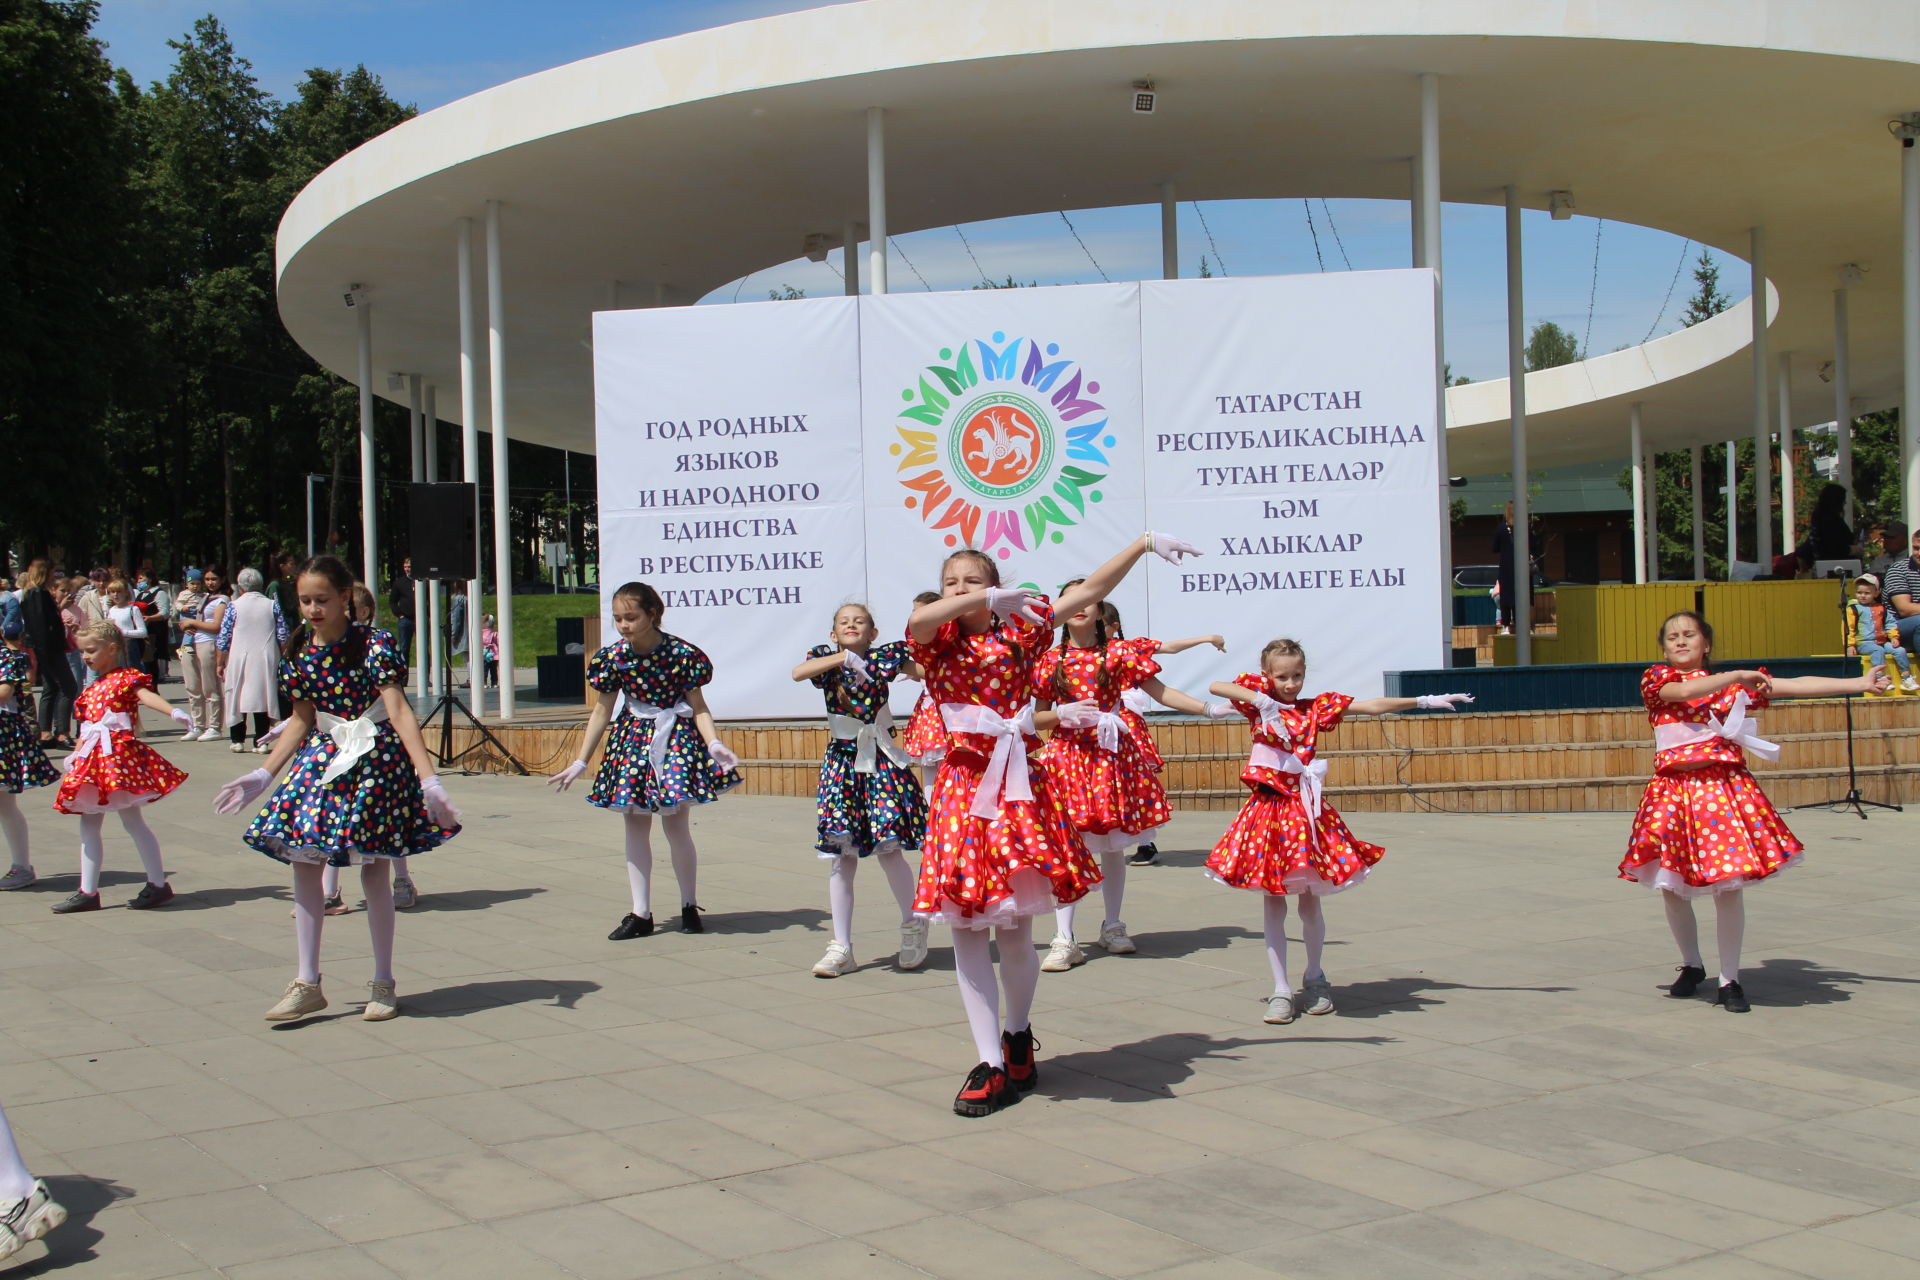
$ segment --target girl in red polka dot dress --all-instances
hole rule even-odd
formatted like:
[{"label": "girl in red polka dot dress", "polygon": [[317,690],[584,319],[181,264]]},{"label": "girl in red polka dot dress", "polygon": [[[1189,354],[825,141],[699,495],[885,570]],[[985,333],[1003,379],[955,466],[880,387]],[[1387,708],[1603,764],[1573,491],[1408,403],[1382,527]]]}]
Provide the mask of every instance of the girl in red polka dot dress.
[{"label": "girl in red polka dot dress", "polygon": [[[1126,639],[1121,636],[1118,610],[1103,600],[1072,614],[1061,628],[1060,642],[1043,657],[1035,669],[1035,692],[1040,708],[1085,701],[1098,712],[1093,724],[1079,728],[1056,727],[1042,756],[1088,851],[1100,858],[1104,914],[1099,943],[1109,954],[1133,954],[1137,949],[1121,918],[1128,848],[1151,841],[1172,815],[1159,775],[1163,764],[1144,719],[1124,706],[1125,696],[1137,690],[1173,709],[1195,715],[1209,714],[1206,704],[1159,681],[1156,655],[1170,648],[1151,638]],[[1075,902],[1056,908],[1056,934],[1040,967],[1046,972],[1064,972],[1085,961],[1085,954],[1074,939]],[[1221,716],[1232,715],[1231,703],[1214,704]]]},{"label": "girl in red polka dot dress", "polygon": [[147,883],[127,905],[134,910],[161,906],[173,898],[157,840],[140,809],[175,790],[188,776],[139,739],[136,720],[142,706],[163,713],[179,724],[191,725],[191,716],[157,696],[150,677],[135,668],[122,666],[125,642],[116,623],[100,621],[79,628],[75,637],[84,662],[97,677],[75,700],[75,712],[83,724],[78,744],[63,765],[65,772],[54,801],[56,811],[81,816],[81,865],[79,890],[51,909],[60,915],[100,909],[99,882],[104,859],[103,832],[106,813],[117,812],[142,861]]},{"label": "girl in red polka dot dress", "polygon": [[[916,702],[905,731],[900,738],[900,746],[919,766],[924,789],[930,792],[941,760],[944,756],[946,747],[946,733],[937,704],[924,688]],[[917,607],[940,600],[940,592],[928,591],[914,596],[913,605]]]},{"label": "girl in red polka dot dress", "polygon": [[[1472,698],[1467,693],[1363,699],[1330,691],[1302,700],[1307,661],[1298,642],[1283,637],[1267,644],[1261,654],[1262,674],[1247,674],[1209,687],[1215,696],[1231,699],[1253,728],[1253,744],[1248,765],[1240,777],[1251,793],[1206,862],[1207,876],[1229,886],[1263,893],[1265,941],[1275,984],[1263,1021],[1282,1026],[1303,1013],[1322,1015],[1336,1011],[1322,961],[1327,929],[1320,899],[1360,884],[1384,854],[1384,848],[1355,839],[1339,814],[1320,798],[1326,764],[1315,759],[1318,735],[1333,731],[1347,715],[1380,715],[1415,709],[1449,709]],[[1287,900],[1297,896],[1307,962],[1301,995],[1293,992],[1287,964]]]},{"label": "girl in red polka dot dress", "polygon": [[1692,899],[1710,895],[1715,902],[1720,973],[1715,1002],[1732,1012],[1748,1013],[1750,1005],[1739,982],[1739,958],[1744,930],[1743,889],[1802,861],[1803,846],[1779,817],[1745,765],[1744,751],[1777,760],[1780,747],[1760,737],[1747,715],[1782,697],[1826,697],[1887,690],[1885,669],[1858,678],[1771,678],[1764,669],[1708,673],[1713,628],[1697,613],[1682,610],[1661,625],[1660,640],[1666,660],[1643,673],[1641,691],[1655,739],[1655,770],[1636,814],[1627,852],[1617,875],[1661,891],[1669,927],[1681,953],[1680,977],[1667,990],[1672,998],[1690,998],[1706,977]]},{"label": "girl in red polka dot dress", "polygon": [[[1039,969],[1031,938],[1031,917],[1082,897],[1100,877],[1037,753],[1037,730],[1059,723],[1092,723],[1096,713],[1084,702],[1035,715],[1031,703],[1034,666],[1051,646],[1052,605],[1040,593],[1002,586],[997,563],[981,551],[968,548],[949,556],[941,568],[942,598],[916,608],[907,630],[913,654],[948,731],[948,747],[934,785],[914,904],[915,912],[950,925],[959,984],[979,1060],[953,1102],[956,1114],[986,1116],[1035,1086],[1037,1078],[1029,1017]],[[1146,535],[1063,595],[1059,606],[1071,616],[1113,589],[1148,549],[1174,562],[1195,549],[1169,535]],[[1006,997],[1004,1028],[990,943],[996,933]]]}]

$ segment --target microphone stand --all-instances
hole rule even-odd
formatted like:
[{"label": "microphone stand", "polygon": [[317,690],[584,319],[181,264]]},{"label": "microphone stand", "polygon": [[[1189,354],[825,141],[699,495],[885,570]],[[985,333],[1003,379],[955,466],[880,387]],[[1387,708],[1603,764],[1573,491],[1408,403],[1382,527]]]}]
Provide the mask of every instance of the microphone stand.
[{"label": "microphone stand", "polygon": [[[445,768],[459,763],[472,753],[489,749],[520,775],[526,776],[529,772],[485,724],[478,719],[458,695],[452,677],[452,642],[451,617],[442,619],[442,694],[422,720],[423,729],[430,730],[435,719],[439,719],[439,745],[437,751],[429,744],[428,749],[440,767]],[[477,739],[457,753],[452,750],[456,711],[478,733]],[[483,654],[468,654],[470,663],[482,660]],[[470,774],[476,771],[463,766],[461,772]]]},{"label": "microphone stand", "polygon": [[[1863,798],[1859,788],[1856,765],[1852,706],[1855,695],[1845,695],[1843,699],[1848,787],[1843,797],[1793,806],[1792,811],[1819,808],[1834,812],[1852,811],[1863,820],[1868,819],[1867,808],[1876,808],[1898,812],[1903,811],[1901,805],[1868,800]],[[1851,581],[1845,576],[1838,578],[1841,598],[1839,602],[1843,651],[1851,641],[1852,631],[1848,613],[1851,602],[1848,591]]]}]

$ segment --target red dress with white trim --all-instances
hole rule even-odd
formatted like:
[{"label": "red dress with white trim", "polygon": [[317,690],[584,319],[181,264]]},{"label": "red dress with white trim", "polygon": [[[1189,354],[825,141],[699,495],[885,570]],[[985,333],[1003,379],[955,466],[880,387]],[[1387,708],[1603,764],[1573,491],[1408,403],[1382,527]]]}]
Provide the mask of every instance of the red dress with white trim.
[{"label": "red dress with white trim", "polygon": [[901,748],[920,765],[935,764],[945,755],[947,734],[940,715],[939,706],[928,690],[923,689],[912,712],[906,729],[900,740]]},{"label": "red dress with white trim", "polygon": [[1082,898],[1101,877],[1057,795],[1031,726],[1032,666],[1049,648],[1051,607],[1044,603],[1037,608],[1045,620],[1039,624],[1010,619],[974,636],[964,632],[957,620],[946,622],[926,645],[910,640],[913,659],[924,670],[927,693],[940,707],[948,733],[947,750],[934,784],[914,903],[915,912],[960,928],[1001,926]]},{"label": "red dress with white trim", "polygon": [[[1253,752],[1240,780],[1251,788],[1251,794],[1210,855],[1206,865],[1207,876],[1229,886],[1277,895],[1337,893],[1361,882],[1386,850],[1355,838],[1338,813],[1321,799],[1321,782],[1326,765],[1315,760],[1318,736],[1337,727],[1353,697],[1328,691],[1306,702],[1282,703],[1278,720],[1264,721],[1258,708],[1237,701],[1234,705],[1248,720],[1253,732]],[[1261,674],[1242,674],[1233,682],[1248,690],[1273,696],[1272,684]]]},{"label": "red dress with white trim", "polygon": [[1062,644],[1051,649],[1034,668],[1034,696],[1057,704],[1090,700],[1098,705],[1103,720],[1093,727],[1054,730],[1043,754],[1049,777],[1090,853],[1115,852],[1152,839],[1172,815],[1159,774],[1160,762],[1143,719],[1122,706],[1123,695],[1158,674],[1157,641],[1145,638],[1113,641],[1102,650]]},{"label": "red dress with white trim", "polygon": [[1802,862],[1804,845],[1789,830],[1746,767],[1744,747],[1762,755],[1777,756],[1778,747],[1758,737],[1746,715],[1769,705],[1765,696],[1736,685],[1691,702],[1665,702],[1659,692],[1666,685],[1705,677],[1709,672],[1655,664],[1642,675],[1641,691],[1656,740],[1655,769],[1635,816],[1627,854],[1618,868],[1618,877],[1691,898],[1738,889]]},{"label": "red dress with white trim", "polygon": [[106,674],[78,695],[73,706],[82,723],[79,742],[69,759],[53,805],[57,811],[72,814],[100,813],[151,803],[176,789],[189,776],[139,739],[135,731],[140,707],[138,691],[154,687],[150,676],[133,668],[122,667]]}]

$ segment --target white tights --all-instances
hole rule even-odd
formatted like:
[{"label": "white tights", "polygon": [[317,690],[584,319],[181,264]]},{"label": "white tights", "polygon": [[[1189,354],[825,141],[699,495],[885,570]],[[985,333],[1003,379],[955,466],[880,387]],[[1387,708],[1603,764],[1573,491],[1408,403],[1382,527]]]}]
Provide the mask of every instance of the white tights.
[{"label": "white tights", "polygon": [[[856,854],[843,854],[831,859],[829,889],[834,942],[850,946],[854,892],[853,882],[861,860]],[[872,855],[885,874],[899,906],[903,925],[912,922],[915,875],[898,848],[891,848]]]},{"label": "white tights", "polygon": [[[1744,931],[1744,898],[1742,890],[1735,889],[1712,895],[1716,910],[1716,929],[1719,964],[1719,982],[1723,985],[1739,982],[1740,955]],[[1679,948],[1684,965],[1704,969],[1692,900],[1663,889],[1662,896],[1669,927]]]},{"label": "white tights", "polygon": [[31,869],[28,823],[19,806],[17,796],[11,792],[0,791],[0,829],[4,834],[14,868]]},{"label": "white tights", "polygon": [[[1127,866],[1125,849],[1104,852],[1100,855],[1103,878],[1101,884],[1104,913],[1103,927],[1120,921],[1125,889]],[[1076,902],[1062,905],[1056,908],[1056,936],[1073,938]]]},{"label": "white tights", "polygon": [[999,998],[1002,981],[1005,987],[1006,1004],[1005,1029],[1014,1033],[1029,1027],[1031,1009],[1040,971],[1039,958],[1033,948],[1030,917],[1018,917],[1010,924],[992,931],[999,946],[1001,980],[996,982],[988,929],[956,928],[952,930],[953,951],[961,995],[979,1060],[993,1066],[1005,1067]]},{"label": "white tights", "polygon": [[5,1115],[4,1110],[0,1108],[0,1203],[12,1200],[24,1199],[32,1193],[34,1179],[26,1168]]},{"label": "white tights", "polygon": [[[163,886],[167,880],[158,840],[147,824],[139,808],[130,807],[116,810],[140,857],[148,883]],[[80,814],[81,846],[80,891],[89,894],[97,893],[104,860],[103,831],[106,814],[102,813]]]},{"label": "white tights", "polygon": [[[652,845],[651,841],[652,814],[632,811],[625,813],[625,852],[632,903],[632,913],[643,918],[651,918]],[[691,809],[682,807],[663,816],[662,824],[668,839],[671,861],[684,905],[696,905],[697,852],[690,831]]]},{"label": "white tights", "polygon": [[[1266,947],[1274,978],[1276,994],[1291,995],[1293,991],[1288,972],[1286,923],[1288,896],[1270,894],[1264,897],[1264,928]],[[1303,892],[1298,898],[1302,937],[1307,956],[1306,981],[1325,977],[1322,964],[1326,932],[1325,916],[1318,895]]]},{"label": "white tights", "polygon": [[[297,954],[298,980],[315,985],[320,981],[319,964],[325,893],[323,882],[325,868],[313,862],[293,863],[293,891]],[[365,901],[376,981],[393,981],[393,952],[395,936],[395,910],[393,905],[391,859],[375,858],[361,865],[361,888]]]}]

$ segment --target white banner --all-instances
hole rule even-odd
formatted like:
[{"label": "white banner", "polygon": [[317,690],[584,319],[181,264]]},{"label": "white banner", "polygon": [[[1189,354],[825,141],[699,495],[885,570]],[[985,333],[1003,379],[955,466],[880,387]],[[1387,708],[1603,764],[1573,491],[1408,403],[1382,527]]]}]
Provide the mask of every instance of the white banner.
[{"label": "white banner", "polygon": [[[1384,670],[1441,666],[1445,657],[1437,540],[1441,526],[1433,418],[1433,277],[1423,270],[807,300],[598,314],[595,325],[603,590],[637,577],[667,597],[666,629],[706,648],[717,668],[708,700],[723,718],[818,717],[819,693],[787,676],[849,598],[869,602],[885,640],[901,636],[914,593],[937,589],[939,562],[959,545],[984,549],[1011,583],[1031,583],[1051,596],[1149,527],[1180,533],[1208,554],[1177,569],[1150,559],[1113,596],[1128,635],[1171,639],[1220,631],[1231,647],[1168,660],[1167,682],[1203,695],[1206,682],[1253,668],[1266,639],[1291,634],[1310,651],[1310,688],[1378,695]],[[902,685],[895,706],[904,711],[917,690]]]},{"label": "white banner", "polygon": [[1142,286],[1142,348],[1151,354],[1144,372],[1148,504],[1156,522],[1179,531],[1208,555],[1152,580],[1151,615],[1160,636],[1197,630],[1226,633],[1235,670],[1255,670],[1259,648],[1279,635],[1297,639],[1309,654],[1309,691],[1333,689],[1365,697],[1382,693],[1384,670],[1442,667],[1447,656],[1434,612],[1440,598],[1440,494],[1433,416],[1433,283],[1429,272],[1397,270],[1262,279],[1150,282]]},{"label": "white banner", "polygon": [[861,551],[858,316],[855,298],[614,312],[595,315],[594,335],[604,637],[612,643],[611,592],[626,580],[643,580],[660,591],[667,607],[662,627],[707,651],[716,670],[706,695],[717,716],[795,718],[823,714],[818,690],[788,678],[809,644],[826,639],[838,604],[864,595],[865,567]]}]

